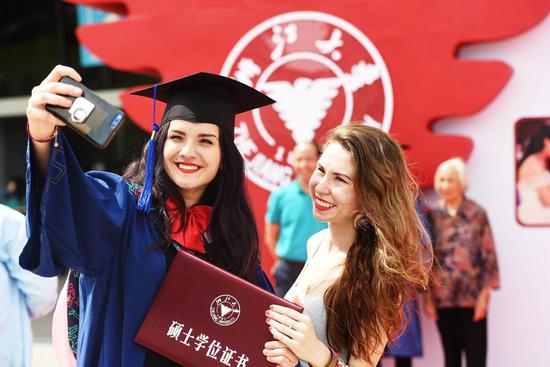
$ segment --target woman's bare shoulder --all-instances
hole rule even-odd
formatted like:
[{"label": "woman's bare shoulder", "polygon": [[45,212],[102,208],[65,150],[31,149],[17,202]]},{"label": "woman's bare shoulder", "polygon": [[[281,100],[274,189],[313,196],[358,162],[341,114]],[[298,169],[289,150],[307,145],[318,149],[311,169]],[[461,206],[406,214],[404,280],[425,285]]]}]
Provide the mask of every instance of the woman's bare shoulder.
[{"label": "woman's bare shoulder", "polygon": [[324,229],[314,234],[308,239],[307,244],[307,255],[309,259],[313,254],[315,254],[316,253],[326,235],[327,235],[328,229]]},{"label": "woman's bare shoulder", "polygon": [[527,158],[519,168],[518,173],[518,181],[529,181],[536,178],[545,172],[546,168],[542,162],[534,156],[531,156]]}]

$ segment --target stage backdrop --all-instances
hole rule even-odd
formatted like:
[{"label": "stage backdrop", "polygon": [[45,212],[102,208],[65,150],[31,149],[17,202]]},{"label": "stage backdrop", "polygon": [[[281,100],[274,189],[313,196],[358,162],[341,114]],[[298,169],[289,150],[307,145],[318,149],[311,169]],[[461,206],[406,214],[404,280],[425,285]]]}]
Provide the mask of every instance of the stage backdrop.
[{"label": "stage backdrop", "polygon": [[[106,64],[117,69],[154,75],[165,81],[199,71],[222,73],[262,90],[279,102],[272,107],[238,116],[236,123],[236,141],[247,163],[249,186],[258,225],[262,228],[268,192],[291,180],[289,152],[296,142],[313,139],[320,140],[331,127],[353,120],[380,127],[395,136],[405,148],[418,179],[427,188],[431,186],[434,169],[443,160],[457,155],[467,160],[470,177],[469,195],[487,209],[496,239],[502,278],[502,289],[494,295],[490,311],[489,367],[550,365],[545,355],[550,338],[550,297],[546,291],[550,276],[550,229],[520,227],[515,220],[514,124],[521,117],[550,116],[550,20],[545,18],[550,10],[550,0],[420,0],[262,1],[178,0],[152,1],[75,0],[69,2],[97,7],[123,15],[120,20],[106,24],[79,27],[77,34],[80,41]],[[442,366],[442,354],[434,323],[423,318],[425,357],[414,362],[417,367]],[[125,94],[121,96],[125,110],[140,127],[151,129],[151,103]],[[264,263],[268,268],[272,262],[264,251]]]}]

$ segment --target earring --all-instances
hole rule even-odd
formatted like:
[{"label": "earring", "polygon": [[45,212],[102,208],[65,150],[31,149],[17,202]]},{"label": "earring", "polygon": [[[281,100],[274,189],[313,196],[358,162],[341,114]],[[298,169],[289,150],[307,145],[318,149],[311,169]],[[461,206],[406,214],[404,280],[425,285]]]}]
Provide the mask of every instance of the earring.
[{"label": "earring", "polygon": [[362,231],[366,231],[369,227],[371,223],[370,219],[364,214],[358,211],[357,210],[357,214],[354,219],[353,225],[356,230],[360,232]]}]

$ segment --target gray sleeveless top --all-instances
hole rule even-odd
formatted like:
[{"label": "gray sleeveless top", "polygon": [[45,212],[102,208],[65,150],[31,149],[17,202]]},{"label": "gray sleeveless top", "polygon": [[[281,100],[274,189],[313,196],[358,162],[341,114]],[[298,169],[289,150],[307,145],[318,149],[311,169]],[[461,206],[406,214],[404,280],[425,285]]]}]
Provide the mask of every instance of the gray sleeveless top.
[{"label": "gray sleeveless top", "polygon": [[[326,309],[323,302],[323,298],[320,296],[313,297],[308,297],[303,300],[304,311],[310,318],[316,335],[318,339],[326,345],[328,345],[326,323],[327,325],[327,320]],[[338,351],[341,360],[348,362],[349,357],[347,351]],[[300,361],[302,367],[309,367],[308,363],[304,361]]]}]

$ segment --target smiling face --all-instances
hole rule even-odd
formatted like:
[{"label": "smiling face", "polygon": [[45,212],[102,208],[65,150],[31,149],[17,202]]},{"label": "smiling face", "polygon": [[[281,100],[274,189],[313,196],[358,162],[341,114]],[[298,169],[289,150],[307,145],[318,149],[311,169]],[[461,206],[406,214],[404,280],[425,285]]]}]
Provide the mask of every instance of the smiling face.
[{"label": "smiling face", "polygon": [[180,120],[172,120],[170,124],[163,150],[164,158],[163,166],[165,171],[170,178],[178,187],[187,207],[191,206],[197,203],[209,184],[215,177],[220,167],[221,159],[220,133],[218,126],[210,123],[199,123]]},{"label": "smiling face", "polygon": [[336,223],[353,222],[354,213],[358,209],[357,196],[355,191],[354,182],[356,171],[355,166],[350,153],[337,143],[330,143],[325,149],[318,162],[317,167],[313,173],[309,182],[309,187],[314,203],[313,215],[316,219],[323,222]]}]

